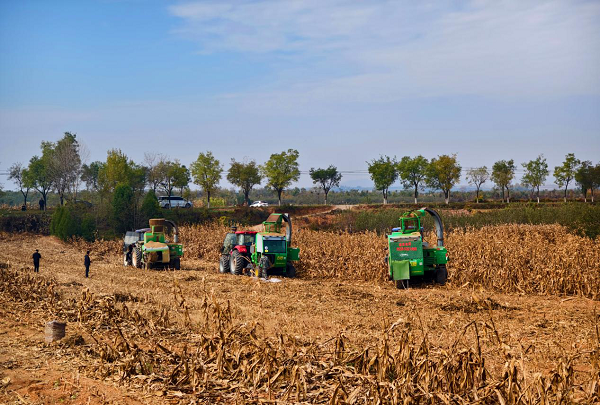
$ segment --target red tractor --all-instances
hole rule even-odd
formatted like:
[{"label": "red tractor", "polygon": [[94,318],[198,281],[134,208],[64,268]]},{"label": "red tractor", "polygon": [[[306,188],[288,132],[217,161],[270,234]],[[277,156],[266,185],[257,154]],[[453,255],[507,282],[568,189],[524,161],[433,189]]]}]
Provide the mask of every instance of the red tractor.
[{"label": "red tractor", "polygon": [[257,231],[236,231],[232,229],[232,231],[226,235],[221,252],[221,256],[219,264],[219,269],[220,273],[226,273],[230,272],[236,275],[241,275],[244,273],[244,269],[253,267],[252,264],[250,246],[254,244]]}]

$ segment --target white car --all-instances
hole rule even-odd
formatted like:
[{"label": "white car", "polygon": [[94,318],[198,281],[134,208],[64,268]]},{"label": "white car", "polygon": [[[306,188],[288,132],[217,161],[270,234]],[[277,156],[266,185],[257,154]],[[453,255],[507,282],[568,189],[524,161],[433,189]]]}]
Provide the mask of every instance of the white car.
[{"label": "white car", "polygon": [[255,201],[249,206],[252,207],[268,207],[269,205],[268,203],[261,201]]},{"label": "white car", "polygon": [[162,208],[191,208],[193,205],[191,201],[186,200],[182,197],[176,196],[171,196],[170,199],[167,195],[158,197],[159,206]]}]

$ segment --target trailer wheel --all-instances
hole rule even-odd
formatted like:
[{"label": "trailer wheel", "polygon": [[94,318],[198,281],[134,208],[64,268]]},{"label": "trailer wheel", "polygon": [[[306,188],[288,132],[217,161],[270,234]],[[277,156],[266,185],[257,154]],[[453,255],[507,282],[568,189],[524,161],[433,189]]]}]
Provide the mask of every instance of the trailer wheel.
[{"label": "trailer wheel", "polygon": [[229,256],[227,255],[222,255],[220,256],[219,265],[219,273],[223,274],[231,272],[230,271],[230,263]]},{"label": "trailer wheel", "polygon": [[240,253],[236,250],[234,250],[231,255],[230,258],[230,272],[235,275],[242,275],[244,266],[243,258],[242,258]]},{"label": "trailer wheel", "polygon": [[447,278],[448,273],[447,272],[446,266],[442,264],[437,267],[435,274],[435,279],[436,283],[441,285],[445,285]]},{"label": "trailer wheel", "polygon": [[142,266],[142,253],[139,247],[135,246],[133,249],[132,254],[132,265],[137,268],[141,268]]}]

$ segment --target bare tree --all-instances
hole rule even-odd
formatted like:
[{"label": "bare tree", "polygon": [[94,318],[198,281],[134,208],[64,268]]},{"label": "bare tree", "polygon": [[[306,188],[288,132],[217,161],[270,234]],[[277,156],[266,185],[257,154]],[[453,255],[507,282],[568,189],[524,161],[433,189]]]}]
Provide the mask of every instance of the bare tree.
[{"label": "bare tree", "polygon": [[152,188],[155,193],[161,183],[163,174],[162,169],[164,167],[164,163],[168,161],[168,157],[162,154],[158,154],[153,152],[148,152],[144,154],[144,165],[147,169],[147,182]]},{"label": "bare tree", "polygon": [[479,194],[482,184],[486,182],[490,178],[490,174],[486,166],[481,167],[468,169],[466,177],[468,182],[476,187],[476,194],[477,192],[476,199],[477,203],[479,203]]},{"label": "bare tree", "polygon": [[21,163],[14,163],[9,169],[9,174],[8,179],[13,180],[18,187],[23,196],[24,200],[24,206],[27,207],[27,200],[28,194],[33,185],[28,172],[26,168],[25,169]]}]

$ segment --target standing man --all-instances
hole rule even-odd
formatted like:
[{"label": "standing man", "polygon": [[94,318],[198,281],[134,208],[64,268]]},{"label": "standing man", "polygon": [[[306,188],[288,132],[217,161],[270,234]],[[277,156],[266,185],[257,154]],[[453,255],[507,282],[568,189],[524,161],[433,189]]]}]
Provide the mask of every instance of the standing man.
[{"label": "standing man", "polygon": [[41,256],[38,249],[36,249],[35,252],[32,257],[33,258],[34,268],[34,272],[39,272],[39,267]]},{"label": "standing man", "polygon": [[91,262],[89,255],[90,251],[88,250],[84,258],[85,270],[85,277],[88,278],[89,276],[89,269]]}]

